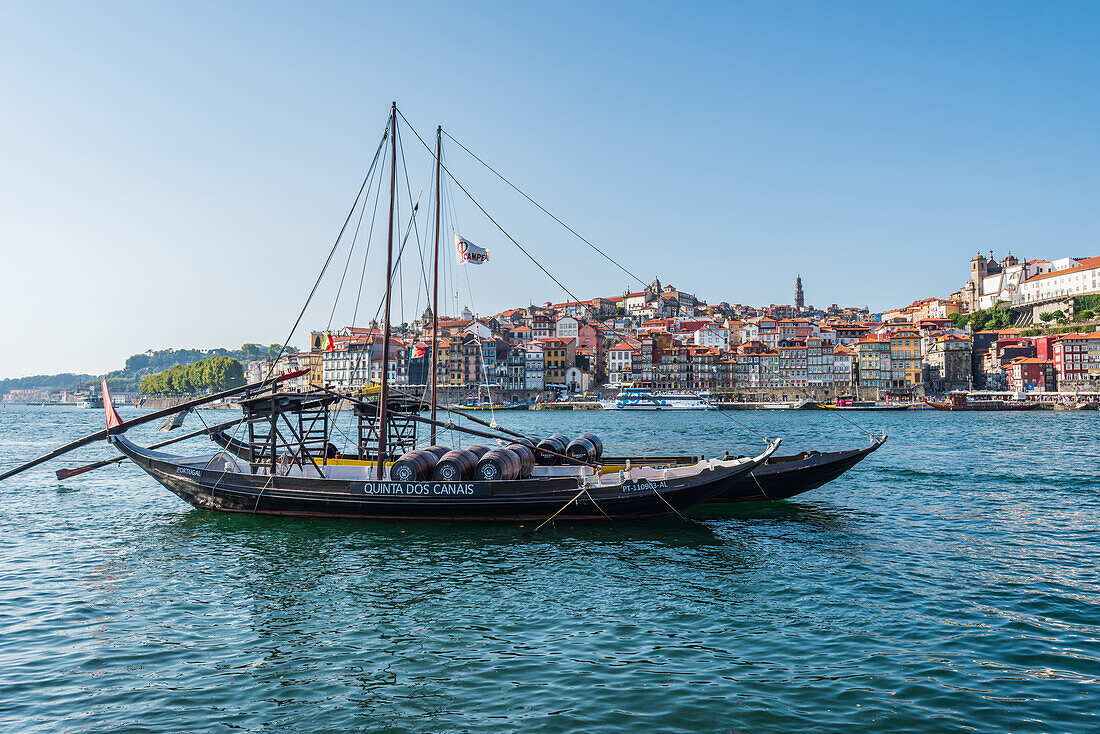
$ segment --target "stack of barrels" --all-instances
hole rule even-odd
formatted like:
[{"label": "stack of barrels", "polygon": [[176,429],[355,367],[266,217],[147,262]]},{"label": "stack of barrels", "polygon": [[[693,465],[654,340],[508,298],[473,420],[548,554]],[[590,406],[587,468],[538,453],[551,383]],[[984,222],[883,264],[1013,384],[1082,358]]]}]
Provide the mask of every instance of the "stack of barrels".
[{"label": "stack of barrels", "polygon": [[473,445],[465,449],[454,449],[443,456],[436,465],[431,479],[442,481],[464,481],[472,477],[477,464],[484,455],[489,452],[488,447],[480,445]]},{"label": "stack of barrels", "polygon": [[598,462],[603,453],[603,445],[599,437],[592,433],[583,433],[568,444],[565,449],[565,453],[569,458],[582,463],[591,464]]},{"label": "stack of barrels", "polygon": [[591,433],[584,433],[571,441],[565,435],[559,434],[552,435],[538,442],[536,446],[536,454],[539,465],[548,466],[554,466],[571,463],[592,464],[598,462],[603,453],[603,445],[599,437]]},{"label": "stack of barrels", "polygon": [[523,479],[531,476],[535,466],[557,466],[565,464],[595,464],[603,455],[603,445],[599,437],[591,433],[584,433],[572,440],[562,434],[555,434],[541,440],[522,438],[507,446],[490,450],[487,446],[475,445],[462,449],[451,449],[441,446],[432,446],[407,452],[394,462],[390,470],[390,479],[396,481],[424,481],[429,479],[439,481],[502,481]]},{"label": "stack of barrels", "polygon": [[538,442],[536,446],[536,454],[539,465],[546,466],[554,466],[561,465],[565,460],[565,450],[569,440],[564,434],[554,434]]},{"label": "stack of barrels", "polygon": [[442,457],[449,453],[449,448],[437,445],[422,449],[418,449],[407,452],[397,459],[390,468],[390,479],[396,481],[418,481],[430,478],[436,466]]}]

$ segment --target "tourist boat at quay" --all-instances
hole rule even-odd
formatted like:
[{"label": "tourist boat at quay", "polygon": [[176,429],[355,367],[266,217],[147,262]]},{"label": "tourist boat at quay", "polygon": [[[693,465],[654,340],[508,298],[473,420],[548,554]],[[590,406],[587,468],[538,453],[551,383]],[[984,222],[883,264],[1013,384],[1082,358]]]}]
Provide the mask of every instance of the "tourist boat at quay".
[{"label": "tourist boat at quay", "polygon": [[532,401],[509,403],[504,403],[485,401],[471,401],[463,403],[454,403],[450,404],[450,408],[472,411],[525,410],[536,404]]},{"label": "tourist boat at quay", "polygon": [[706,393],[662,392],[647,388],[625,388],[615,400],[598,401],[604,410],[675,411],[708,410],[717,410],[718,406]]},{"label": "tourist boat at quay", "polygon": [[962,391],[948,393],[948,401],[942,402],[927,400],[927,404],[938,411],[1012,411],[1033,410],[1041,408],[1041,403],[1022,400],[1017,394],[1000,392],[969,392]]},{"label": "tourist boat at quay", "polygon": [[827,410],[848,411],[897,411],[908,410],[910,406],[908,404],[900,403],[876,402],[872,401],[859,401],[849,397],[838,398],[835,403],[818,403],[820,407]]}]

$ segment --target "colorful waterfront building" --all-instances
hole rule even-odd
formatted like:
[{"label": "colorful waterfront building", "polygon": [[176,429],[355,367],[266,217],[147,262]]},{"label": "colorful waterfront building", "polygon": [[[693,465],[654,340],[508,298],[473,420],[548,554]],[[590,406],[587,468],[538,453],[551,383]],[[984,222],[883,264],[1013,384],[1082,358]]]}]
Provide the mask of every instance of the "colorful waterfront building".
[{"label": "colorful waterfront building", "polygon": [[849,345],[837,344],[832,348],[833,368],[833,384],[838,387],[848,388],[856,385],[857,364],[855,351]]},{"label": "colorful waterfront building", "polygon": [[924,360],[926,368],[926,384],[931,392],[944,393],[956,390],[966,390],[971,387],[972,371],[972,342],[969,336],[957,334],[941,334],[931,339]]},{"label": "colorful waterfront building", "polygon": [[791,341],[784,339],[776,349],[778,356],[779,386],[805,387],[808,381],[807,362],[807,348],[805,342],[797,340]]},{"label": "colorful waterfront building", "polygon": [[545,370],[544,379],[546,388],[564,388],[566,384],[566,370],[575,364],[576,339],[544,338],[540,340],[543,346]]},{"label": "colorful waterfront building", "polygon": [[877,390],[884,390],[891,387],[892,377],[891,352],[891,339],[888,335],[875,333],[862,337],[854,344],[857,357],[858,370],[857,375],[857,383],[859,387]]},{"label": "colorful waterfront building", "polygon": [[635,356],[641,346],[637,341],[628,337],[613,345],[608,351],[608,367],[609,383],[617,385],[628,384],[634,382],[633,369],[637,361]]},{"label": "colorful waterfront building", "polygon": [[542,342],[532,341],[524,346],[525,362],[524,370],[525,378],[525,390],[542,391],[545,386],[545,373],[544,346]]},{"label": "colorful waterfront building", "polygon": [[1035,357],[1019,357],[1005,365],[1005,376],[1009,389],[1015,391],[1055,392],[1057,388],[1057,375],[1053,361],[1045,360]]},{"label": "colorful waterfront building", "polygon": [[923,384],[922,369],[921,339],[918,332],[913,329],[900,329],[890,333],[891,381],[893,388],[912,388]]},{"label": "colorful waterfront building", "polygon": [[1076,381],[1100,378],[1100,333],[1072,334],[1063,335],[1053,342],[1052,359],[1059,381]]},{"label": "colorful waterfront building", "polygon": [[832,344],[819,337],[811,337],[806,340],[806,363],[807,385],[812,386],[827,386],[835,383],[835,365],[834,348]]}]

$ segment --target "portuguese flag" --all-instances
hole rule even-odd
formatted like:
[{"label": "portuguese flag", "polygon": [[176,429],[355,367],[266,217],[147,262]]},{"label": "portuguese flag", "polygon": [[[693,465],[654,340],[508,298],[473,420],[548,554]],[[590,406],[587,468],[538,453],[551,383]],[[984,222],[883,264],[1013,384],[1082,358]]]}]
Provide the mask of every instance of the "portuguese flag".
[{"label": "portuguese flag", "polygon": [[324,337],[323,346],[324,351],[334,351],[335,347],[334,341],[332,335],[327,329],[324,333]]}]

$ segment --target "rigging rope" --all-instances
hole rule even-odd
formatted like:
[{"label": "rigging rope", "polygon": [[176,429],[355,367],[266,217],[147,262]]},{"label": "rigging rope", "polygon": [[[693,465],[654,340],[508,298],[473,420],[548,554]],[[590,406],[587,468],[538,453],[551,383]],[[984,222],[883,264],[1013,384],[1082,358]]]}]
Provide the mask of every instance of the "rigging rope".
[{"label": "rigging rope", "polygon": [[370,177],[389,134],[389,126],[387,125],[367,175],[364,179],[360,189],[321,270],[304,304],[287,337],[276,356],[269,366],[265,380],[270,379],[278,362],[301,322],[330,264],[357,206]]},{"label": "rigging rope", "polygon": [[377,212],[382,188],[381,184],[382,176],[382,172],[380,169],[379,180],[379,185],[375,192],[375,201],[372,213],[372,217],[368,233],[367,240],[358,292],[357,293],[356,302],[351,325],[355,326],[357,322],[357,314],[359,306],[366,274],[366,268],[373,239],[373,231],[377,217]]},{"label": "rigging rope", "polygon": [[534,529],[523,534],[526,536],[539,532],[546,524],[550,522],[558,515],[576,501],[580,496],[588,491],[586,487],[582,487],[579,492],[570,499],[560,508],[541,523]]},{"label": "rigging rope", "polygon": [[[388,274],[387,285],[392,282],[394,275],[398,270],[401,264],[402,257],[410,235],[415,230],[416,218],[420,202],[418,197],[417,202],[413,205],[409,221],[399,247],[392,271]],[[365,386],[369,386],[370,376],[369,372],[370,354],[372,350],[368,349],[360,352],[352,364],[352,374],[361,367],[363,356],[367,357],[368,365],[367,374],[364,381]],[[371,323],[376,323],[383,307],[385,300],[384,292]],[[388,370],[388,362],[381,367]],[[384,345],[383,355],[388,348],[388,345]],[[411,187],[410,189],[410,202],[411,200]],[[424,194],[422,188],[420,195]],[[369,335],[373,338],[373,334]]]},{"label": "rigging rope", "polygon": [[[405,176],[405,180],[406,188],[410,203],[413,199],[411,192],[411,184],[407,168],[402,136],[398,134],[397,138],[399,145],[400,156]],[[432,171],[432,166],[429,162],[429,167],[416,200],[418,205],[422,198],[426,182],[430,179]],[[419,231],[414,229],[416,237],[417,248],[420,255],[421,264],[423,265],[424,261],[423,249],[420,238]],[[421,271],[421,280],[426,290],[428,289],[427,275],[422,266]],[[431,221],[426,216],[425,221]],[[429,201],[429,213],[431,204]]]},{"label": "rigging rope", "polygon": [[644,286],[647,285],[644,281],[608,255],[602,250],[577,232],[519,188],[450,134],[444,129],[443,134],[491,172],[499,178],[528,201],[615,266]]},{"label": "rigging rope", "polygon": [[[440,166],[470,200],[495,227],[506,237],[537,267],[575,301],[581,300],[555,277],[492,217],[488,212],[450,171],[440,160]],[[417,138],[433,158],[435,154],[399,109],[399,114]]]},{"label": "rigging rope", "polygon": [[[371,189],[374,184],[373,173],[372,174],[372,179],[368,184],[366,192],[366,196],[362,197],[362,203],[359,209],[359,215],[352,239],[348,254],[335,297],[326,328],[326,331],[330,330],[334,316],[351,260],[354,254],[358,235]],[[379,176],[378,182],[380,190],[381,180]]]}]

